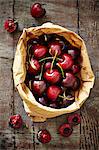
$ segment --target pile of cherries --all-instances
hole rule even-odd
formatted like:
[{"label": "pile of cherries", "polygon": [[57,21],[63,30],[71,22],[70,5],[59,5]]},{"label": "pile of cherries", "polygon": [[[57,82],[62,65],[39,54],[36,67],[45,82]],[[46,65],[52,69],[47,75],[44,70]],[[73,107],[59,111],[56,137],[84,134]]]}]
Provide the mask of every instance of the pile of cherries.
[{"label": "pile of cherries", "polygon": [[35,97],[37,101],[43,105],[54,108],[64,108],[68,106],[74,102],[75,100],[74,95],[76,90],[78,90],[81,84],[79,76],[81,74],[77,74],[80,72],[81,66],[80,67],[81,62],[80,49],[77,48],[72,46],[64,37],[56,34],[42,34],[42,35],[36,38],[28,40],[27,45],[27,59],[26,63],[27,69],[26,81],[25,81],[27,85],[30,89]]}]

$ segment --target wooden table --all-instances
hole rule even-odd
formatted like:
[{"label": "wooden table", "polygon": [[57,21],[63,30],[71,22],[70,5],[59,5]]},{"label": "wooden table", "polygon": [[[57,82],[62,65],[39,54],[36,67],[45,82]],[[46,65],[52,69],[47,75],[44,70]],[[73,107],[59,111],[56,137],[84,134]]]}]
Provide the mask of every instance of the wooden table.
[{"label": "wooden table", "polygon": [[[39,2],[43,3],[47,11],[46,16],[42,19],[36,20],[31,17],[30,12],[30,7],[33,3],[37,1],[33,0],[0,0],[0,150],[44,150],[80,150],[78,149],[85,150],[98,150],[99,146],[98,135],[99,108],[98,110],[99,104],[99,0],[39,0]],[[91,92],[90,96],[86,102],[78,112],[81,114],[81,124],[75,127],[72,135],[68,138],[64,138],[57,134],[57,129],[61,123],[65,122],[66,115],[61,116],[53,119],[49,119],[43,123],[35,123],[31,122],[30,118],[28,118],[24,110],[22,102],[20,97],[18,93],[14,87],[12,74],[12,70],[13,60],[15,52],[18,39],[24,27],[26,28],[32,26],[32,24],[39,25],[50,20],[52,22],[68,28],[69,29],[74,31],[80,35],[85,41],[88,51],[94,73],[96,77],[95,85]],[[36,137],[36,134],[32,134],[28,129],[15,130],[11,129],[8,125],[8,118],[12,115],[18,113],[21,115],[24,121],[28,124],[32,131],[38,132],[38,130],[46,127],[51,133],[52,137],[52,141],[48,144],[42,145],[44,144],[39,143]],[[3,28],[4,20],[9,17],[13,18],[17,20],[19,24],[19,28],[16,33],[12,34],[7,33]]]}]

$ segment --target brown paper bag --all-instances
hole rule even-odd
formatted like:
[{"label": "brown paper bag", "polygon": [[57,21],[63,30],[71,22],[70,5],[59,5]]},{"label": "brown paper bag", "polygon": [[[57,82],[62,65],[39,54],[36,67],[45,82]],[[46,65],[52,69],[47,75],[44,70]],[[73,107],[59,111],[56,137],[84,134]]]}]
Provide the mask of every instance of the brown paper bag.
[{"label": "brown paper bag", "polygon": [[[28,28],[29,29],[24,29],[22,34],[18,42],[15,56],[13,68],[13,73],[15,86],[16,86],[22,99],[23,99],[23,102],[25,110],[32,119],[36,122],[42,122],[46,120],[47,118],[51,118],[64,114],[73,112],[77,110],[78,110],[88,97],[90,92],[90,90],[93,86],[94,82],[94,75],[92,71],[88,56],[86,47],[84,42],[82,38],[80,37],[75,33],[69,30],[58,25],[55,25],[51,23],[46,23],[41,26]],[[45,33],[46,34],[56,33],[57,34],[65,37],[67,41],[69,41],[72,45],[81,49],[81,55],[83,59],[82,62],[81,74],[81,78],[82,84],[79,90],[75,92],[75,102],[66,108],[56,109],[44,106],[39,103],[35,100],[35,98],[32,93],[29,89],[24,83],[26,75],[26,56],[27,42],[30,38],[37,37]]]}]

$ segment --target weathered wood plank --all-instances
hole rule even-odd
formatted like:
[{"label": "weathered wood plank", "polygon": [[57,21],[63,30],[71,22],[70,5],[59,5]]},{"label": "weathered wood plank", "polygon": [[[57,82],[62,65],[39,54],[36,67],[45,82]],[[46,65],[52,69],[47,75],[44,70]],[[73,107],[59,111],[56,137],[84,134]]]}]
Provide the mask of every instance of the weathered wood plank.
[{"label": "weathered wood plank", "polygon": [[98,149],[99,144],[98,141],[98,125],[97,121],[99,118],[99,109],[98,111],[99,103],[99,91],[98,93],[99,85],[99,65],[98,61],[99,57],[99,51],[98,53],[99,45],[98,41],[99,39],[99,12],[98,14],[99,8],[99,2],[97,1],[91,0],[85,1],[87,0],[81,0],[83,1],[79,1],[79,34],[84,38],[88,51],[88,52],[91,62],[96,78],[96,81],[93,89],[89,98],[84,105],[86,107],[82,107],[81,112],[82,117],[81,130],[81,150]]},{"label": "weathered wood plank", "polygon": [[[50,21],[57,24],[62,25],[65,27],[69,27],[68,28],[77,32],[77,15],[76,1],[74,0],[69,1],[69,0],[58,2],[45,0],[45,1],[42,0],[39,2],[47,4],[44,7],[46,8],[47,12],[46,16],[42,19],[39,19],[39,21],[36,20],[31,17],[30,12],[30,7],[33,3],[37,1],[31,1],[27,2],[26,0],[22,1],[19,0],[15,1],[14,12],[15,19],[17,19],[19,23],[19,29],[21,32],[24,27],[29,27],[33,24],[39,25],[45,22]],[[65,139],[61,137],[57,134],[57,129],[59,126],[59,124],[63,123],[65,119],[66,115],[56,118],[47,120],[47,122],[41,123],[34,123],[34,128],[35,132],[38,132],[39,129],[46,128],[50,131],[52,136],[52,142],[46,145],[42,145],[40,142],[38,145],[38,141],[35,133],[34,149],[44,149],[42,150],[49,149],[61,149],[61,147],[64,149],[70,149],[71,147],[75,148],[75,150],[79,149],[79,138],[80,134],[79,131],[79,127],[78,125],[76,129],[75,127],[73,134],[70,138],[66,139]],[[26,116],[22,107],[22,103],[20,103],[20,99],[16,92],[14,94],[15,108],[15,112],[19,112],[23,115],[21,116]],[[22,148],[24,147],[22,147],[24,144],[23,142],[27,134],[24,133],[24,137],[20,136],[20,132],[22,136],[22,131],[19,131],[19,133],[16,133],[16,145],[17,149]],[[19,36],[18,34],[14,36],[15,46],[17,41]],[[20,148],[20,144],[18,143],[23,143],[21,147]],[[25,143],[27,143],[27,139],[26,141]]]},{"label": "weathered wood plank", "polygon": [[14,149],[14,131],[9,127],[8,122],[9,116],[13,114],[13,85],[12,74],[11,67],[12,69],[12,65],[13,59],[12,61],[13,55],[13,35],[8,34],[3,28],[3,24],[6,18],[7,19],[9,17],[13,17],[13,10],[12,12],[13,4],[13,0],[3,1],[5,0],[0,0],[0,150],[8,149],[9,150]]}]

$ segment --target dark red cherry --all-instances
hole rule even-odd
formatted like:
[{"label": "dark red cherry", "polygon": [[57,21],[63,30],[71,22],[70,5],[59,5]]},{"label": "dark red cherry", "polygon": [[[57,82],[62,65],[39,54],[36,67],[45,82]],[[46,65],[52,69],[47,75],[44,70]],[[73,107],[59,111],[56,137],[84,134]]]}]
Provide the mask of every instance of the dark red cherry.
[{"label": "dark red cherry", "polygon": [[55,85],[51,85],[53,86],[49,86],[47,90],[47,97],[52,101],[50,102],[55,102],[61,92],[61,88]]},{"label": "dark red cherry", "polygon": [[61,136],[68,137],[72,134],[73,130],[70,124],[65,123],[61,125],[58,130]]},{"label": "dark red cherry", "polygon": [[32,17],[37,18],[41,18],[45,15],[46,11],[42,6],[40,3],[36,3],[32,5],[31,9],[31,13]]},{"label": "dark red cherry", "polygon": [[70,69],[71,68],[73,64],[73,60],[71,56],[71,55],[65,53],[65,54],[62,55],[62,59],[56,64],[61,66],[63,70]]},{"label": "dark red cherry", "polygon": [[38,59],[39,59],[45,56],[47,52],[47,47],[46,47],[42,45],[36,44],[38,45],[34,45],[32,48],[33,53],[34,51],[34,56]]},{"label": "dark red cherry", "polygon": [[63,99],[62,107],[67,107],[74,103],[75,101],[74,96],[73,96],[70,94],[65,96],[67,97]]},{"label": "dark red cherry", "polygon": [[44,143],[49,143],[51,140],[51,136],[49,131],[45,129],[41,130],[40,130],[37,135],[37,138],[41,143],[46,144]]},{"label": "dark red cherry", "polygon": [[72,74],[74,73],[66,72],[65,76],[66,74],[66,78],[64,79],[63,79],[62,83],[64,87],[71,88],[72,88],[74,84],[76,79],[74,75]]},{"label": "dark red cherry", "polygon": [[74,74],[79,73],[81,68],[80,65],[76,64],[74,64],[71,69],[73,73]]},{"label": "dark red cherry", "polygon": [[81,123],[81,119],[79,114],[75,113],[76,114],[70,114],[72,115],[68,116],[67,120],[69,124],[71,124],[73,126],[77,125]]},{"label": "dark red cherry", "polygon": [[44,74],[44,79],[50,83],[52,84],[56,83],[60,80],[61,76],[58,70],[57,69],[53,69],[51,70],[47,70]]},{"label": "dark red cherry", "polygon": [[68,51],[68,55],[69,53],[71,55],[73,59],[77,59],[80,55],[80,50],[78,49],[69,49]]},{"label": "dark red cherry", "polygon": [[32,88],[33,92],[39,95],[40,97],[45,90],[46,88],[46,83],[43,81],[34,81],[32,84]]},{"label": "dark red cherry", "polygon": [[40,97],[38,100],[38,102],[42,104],[43,105],[47,106],[47,101],[48,103],[47,99],[43,98],[45,97]]},{"label": "dark red cherry", "polygon": [[32,58],[29,64],[28,69],[28,73],[35,75],[39,73],[40,67],[40,66],[39,62],[35,59]]},{"label": "dark red cherry", "polygon": [[51,103],[49,106],[53,108],[57,108],[57,104],[55,103]]},{"label": "dark red cherry", "polygon": [[75,81],[72,87],[73,90],[75,91],[79,89],[81,84],[80,79],[77,77],[75,77]]},{"label": "dark red cherry", "polygon": [[51,42],[49,45],[49,53],[53,56],[55,56],[56,51],[58,56],[61,54],[62,47],[62,44],[58,41],[53,41],[55,42]]},{"label": "dark red cherry", "polygon": [[46,70],[51,68],[51,62],[46,62],[44,66],[45,71]]},{"label": "dark red cherry", "polygon": [[9,20],[5,20],[4,25],[5,30],[6,30],[10,33],[14,32],[17,28],[18,24],[17,22],[16,22],[12,19],[7,19]]},{"label": "dark red cherry", "polygon": [[9,120],[9,124],[12,128],[17,129],[21,128],[23,124],[23,121],[20,115],[19,114],[11,116]]}]

